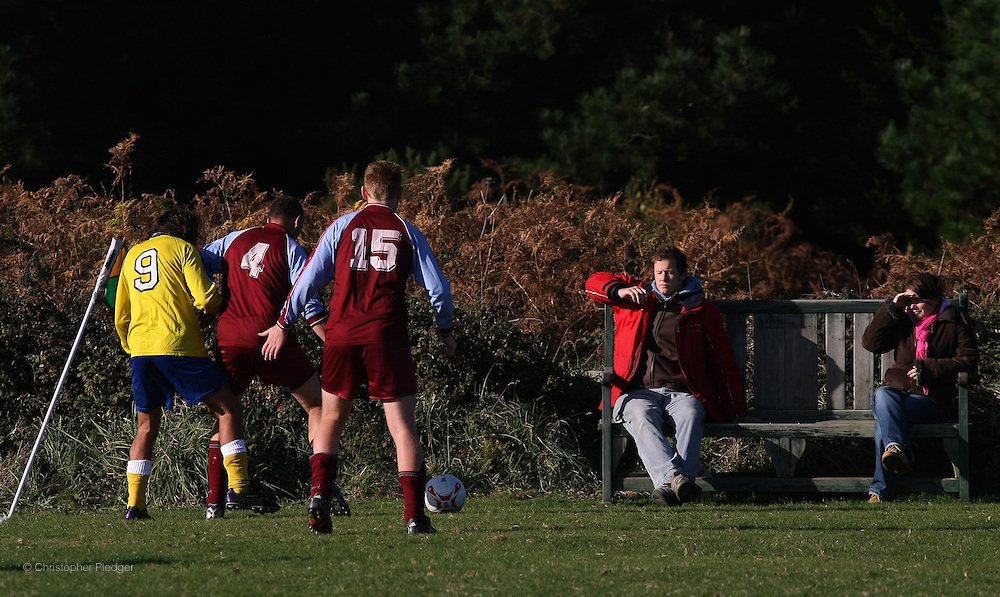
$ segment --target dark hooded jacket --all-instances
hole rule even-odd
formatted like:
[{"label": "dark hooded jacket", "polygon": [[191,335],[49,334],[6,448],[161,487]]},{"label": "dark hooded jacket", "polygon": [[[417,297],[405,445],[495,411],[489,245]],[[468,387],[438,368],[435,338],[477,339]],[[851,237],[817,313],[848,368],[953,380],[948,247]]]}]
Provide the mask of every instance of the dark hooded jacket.
[{"label": "dark hooded jacket", "polygon": [[[954,400],[957,394],[957,373],[966,371],[974,378],[978,364],[978,351],[973,323],[966,313],[954,305],[947,305],[932,324],[927,358],[920,360],[921,384],[928,389],[928,395],[949,412],[954,410]],[[906,374],[916,365],[916,341],[914,323],[905,311],[887,302],[876,313],[864,333],[862,342],[865,349],[876,354],[894,351],[894,364],[883,374],[883,383],[887,386],[909,393],[919,394],[923,390]]]}]

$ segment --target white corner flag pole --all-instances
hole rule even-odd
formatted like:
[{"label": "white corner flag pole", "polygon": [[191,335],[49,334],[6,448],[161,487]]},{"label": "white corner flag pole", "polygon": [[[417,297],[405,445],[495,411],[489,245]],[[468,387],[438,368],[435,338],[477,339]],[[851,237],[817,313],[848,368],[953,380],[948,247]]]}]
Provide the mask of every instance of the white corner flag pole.
[{"label": "white corner flag pole", "polygon": [[113,237],[79,329],[49,405],[12,502],[7,514],[0,519],[0,523],[4,523],[13,516],[20,497],[26,483],[33,463],[52,415],[55,405],[84,334],[88,322],[95,304],[101,296],[117,257],[123,246],[123,241]]}]

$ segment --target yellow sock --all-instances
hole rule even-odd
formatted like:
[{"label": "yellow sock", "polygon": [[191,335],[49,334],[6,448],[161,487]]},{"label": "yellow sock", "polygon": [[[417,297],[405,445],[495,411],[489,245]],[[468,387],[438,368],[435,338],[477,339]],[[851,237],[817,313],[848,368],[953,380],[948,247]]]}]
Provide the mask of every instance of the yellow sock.
[{"label": "yellow sock", "polygon": [[243,440],[235,440],[219,448],[224,456],[223,461],[224,466],[228,475],[229,487],[239,493],[243,493],[249,487],[248,458]]},{"label": "yellow sock", "polygon": [[146,498],[149,478],[151,471],[152,461],[148,460],[129,460],[127,467],[128,493],[128,506],[137,508],[144,511],[147,507]]}]

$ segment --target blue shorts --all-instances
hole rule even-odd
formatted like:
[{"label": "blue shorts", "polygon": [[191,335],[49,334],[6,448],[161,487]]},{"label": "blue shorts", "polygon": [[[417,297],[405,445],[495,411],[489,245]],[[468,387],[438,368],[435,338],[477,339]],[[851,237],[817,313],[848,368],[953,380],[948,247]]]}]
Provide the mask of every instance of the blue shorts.
[{"label": "blue shorts", "polygon": [[136,409],[140,412],[147,413],[160,408],[172,409],[174,393],[180,396],[188,406],[200,403],[228,383],[228,376],[208,357],[159,356],[144,356],[131,358],[133,392]]}]

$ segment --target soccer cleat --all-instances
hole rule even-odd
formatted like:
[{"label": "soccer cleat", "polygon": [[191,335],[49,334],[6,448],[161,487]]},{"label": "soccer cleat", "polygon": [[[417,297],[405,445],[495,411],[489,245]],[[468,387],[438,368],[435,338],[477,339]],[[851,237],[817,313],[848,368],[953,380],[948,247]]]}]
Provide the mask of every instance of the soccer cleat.
[{"label": "soccer cleat", "polygon": [[338,485],[334,482],[332,482],[330,487],[332,499],[330,504],[331,508],[331,512],[333,516],[350,516],[351,512],[350,507]]},{"label": "soccer cleat", "polygon": [[437,533],[437,530],[432,525],[430,520],[426,515],[409,519],[406,524],[407,534],[409,535]]},{"label": "soccer cleat", "polygon": [[913,466],[911,458],[905,452],[899,444],[895,443],[890,443],[882,454],[881,458],[884,469],[896,474],[907,474],[912,472]]},{"label": "soccer cleat", "polygon": [[313,533],[320,534],[327,534],[332,532],[331,509],[331,505],[330,501],[317,494],[310,499],[308,510],[308,524]]},{"label": "soccer cleat", "polygon": [[153,518],[148,513],[147,509],[140,509],[134,506],[128,506],[123,519],[128,521],[139,520],[150,520]]},{"label": "soccer cleat", "polygon": [[206,508],[205,517],[207,520],[224,518],[225,514],[225,504],[213,503],[209,503]]},{"label": "soccer cleat", "polygon": [[248,509],[259,514],[267,514],[277,512],[280,508],[276,501],[268,497],[262,496],[253,490],[249,489],[243,492],[238,492],[230,488],[228,491],[226,499],[226,508],[230,510],[239,510]]},{"label": "soccer cleat", "polygon": [[701,490],[694,481],[679,473],[675,473],[668,481],[668,484],[681,503],[691,502],[697,499],[701,494]]}]

